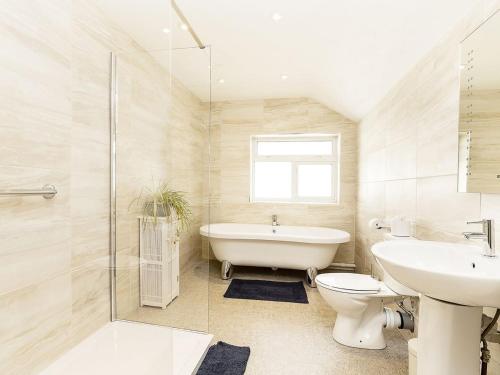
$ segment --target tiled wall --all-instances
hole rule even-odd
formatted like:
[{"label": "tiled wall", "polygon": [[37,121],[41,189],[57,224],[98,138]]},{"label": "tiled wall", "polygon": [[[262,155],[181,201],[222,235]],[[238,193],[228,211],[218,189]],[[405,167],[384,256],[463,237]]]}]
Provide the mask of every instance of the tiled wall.
[{"label": "tiled wall", "polygon": [[140,206],[132,204],[137,197],[163,182],[167,182],[170,188],[185,192],[193,213],[191,225],[188,232],[182,233],[180,244],[180,256],[181,270],[193,258],[201,255],[201,241],[199,230],[207,207],[203,203],[204,191],[208,189],[208,143],[207,112],[202,111],[202,103],[176,80],[170,80],[170,75],[152,59],[150,55],[136,49],[118,55],[117,66],[117,76],[119,93],[117,134],[117,265],[117,312],[119,318],[124,318],[139,307],[139,231],[138,216],[142,214]]},{"label": "tiled wall", "polygon": [[[0,188],[35,188],[47,183],[55,184],[59,192],[52,201],[37,197],[18,197],[0,198],[0,374],[34,374],[70,347],[107,322],[110,316],[108,259],[109,245],[109,125],[108,95],[109,77],[109,52],[140,52],[140,48],[123,32],[117,29],[87,0],[4,0],[0,14],[1,49],[0,53]],[[183,150],[179,135],[174,148],[163,155],[164,162],[171,151],[182,154],[178,167],[182,175],[173,186],[186,189],[195,205],[196,220],[200,220],[201,179],[186,187],[187,181],[203,173],[191,170],[187,166],[200,165],[202,128],[198,127],[200,114],[189,115],[200,103],[175,82],[173,99],[163,107],[175,108],[169,130],[179,133],[186,127],[190,146]],[[145,56],[135,67],[152,80],[151,76],[159,72]],[[192,234],[184,239],[185,253],[188,257],[200,246],[198,237],[189,238]],[[131,103],[139,110],[147,105],[138,94],[138,86]],[[158,118],[141,117],[140,134]],[[159,127],[149,138],[168,137],[165,127]],[[176,168],[167,163],[158,167],[167,170]],[[149,165],[148,154],[142,154],[142,162]],[[138,133],[131,132],[127,135],[135,139]]]},{"label": "tiled wall", "polygon": [[[323,226],[345,230],[353,236],[350,242],[341,246],[335,261],[350,263],[354,262],[354,225],[357,171],[356,150],[357,125],[337,113],[310,99],[300,98],[296,99],[283,99],[225,102],[214,103],[212,117],[212,152],[211,187],[213,203],[211,222],[270,223],[272,214],[277,214],[281,224],[288,225]],[[338,133],[342,134],[341,155],[341,192],[340,205],[249,203],[250,188],[250,139],[251,135],[284,134],[290,133]]]},{"label": "tiled wall", "polygon": [[381,233],[376,233],[368,228],[368,221],[374,217],[384,218],[402,214],[416,222],[416,236],[420,239],[462,241],[461,232],[475,228],[466,225],[467,220],[489,217],[500,219],[500,194],[457,193],[457,164],[459,109],[460,41],[500,6],[499,1],[485,0],[438,45],[410,71],[386,97],[361,123],[359,129],[359,180],[356,227],[356,263],[360,271],[369,272],[374,263],[369,246],[381,239]]},{"label": "tiled wall", "polygon": [[[108,172],[106,160],[108,149],[106,95],[101,103],[90,91],[94,82],[88,82],[84,75],[88,67],[86,58],[73,65],[81,56],[81,45],[72,39],[72,3],[68,1],[2,1],[0,28],[2,39],[0,63],[1,84],[0,89],[0,188],[36,188],[48,183],[56,185],[59,194],[51,201],[37,197],[18,197],[0,198],[0,374],[32,374],[66,348],[109,320],[109,274],[106,268],[108,251]],[[106,79],[99,75],[93,80]]]},{"label": "tiled wall", "polygon": [[[405,215],[416,223],[415,234],[417,238],[426,240],[465,241],[460,232],[479,228],[467,226],[465,221],[483,218],[495,218],[500,222],[500,194],[457,193],[458,134],[459,116],[459,84],[460,41],[500,5],[498,1],[484,0],[480,6],[409,72],[379,105],[361,122],[359,130],[359,181],[356,226],[356,263],[359,271],[369,273],[372,267],[377,274],[382,275],[370,252],[371,245],[382,239],[382,233],[368,229],[368,221],[375,217],[383,218],[398,215]],[[497,345],[491,345],[492,357],[489,370],[493,373],[500,372],[500,352]],[[496,236],[500,236],[500,229],[497,225]],[[497,251],[500,246],[497,241]]]}]

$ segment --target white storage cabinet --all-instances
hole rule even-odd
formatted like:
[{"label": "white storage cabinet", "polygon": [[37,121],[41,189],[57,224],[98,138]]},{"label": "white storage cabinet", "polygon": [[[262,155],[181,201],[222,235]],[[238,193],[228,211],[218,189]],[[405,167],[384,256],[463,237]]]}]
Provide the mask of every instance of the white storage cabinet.
[{"label": "white storage cabinet", "polygon": [[160,307],[164,310],[179,294],[179,240],[177,232],[177,222],[170,221],[166,218],[156,218],[156,224],[154,218],[150,217],[139,217],[140,233],[140,302],[141,306],[149,306]]}]

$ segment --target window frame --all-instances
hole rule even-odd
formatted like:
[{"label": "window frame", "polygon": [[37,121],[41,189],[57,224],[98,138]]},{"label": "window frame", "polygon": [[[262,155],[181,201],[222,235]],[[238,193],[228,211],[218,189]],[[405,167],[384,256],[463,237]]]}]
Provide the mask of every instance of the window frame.
[{"label": "window frame", "polygon": [[[294,134],[292,135],[259,135],[251,136],[250,143],[250,195],[249,199],[251,203],[273,203],[296,204],[323,204],[338,205],[340,194],[340,156],[341,134]],[[290,199],[278,198],[271,198],[255,197],[255,162],[290,162],[292,170],[292,190]],[[298,196],[298,165],[330,165],[332,168],[331,195],[327,197],[312,197]],[[332,155],[258,155],[258,141],[277,141],[275,142],[294,141],[306,142],[319,141],[332,141]]]}]

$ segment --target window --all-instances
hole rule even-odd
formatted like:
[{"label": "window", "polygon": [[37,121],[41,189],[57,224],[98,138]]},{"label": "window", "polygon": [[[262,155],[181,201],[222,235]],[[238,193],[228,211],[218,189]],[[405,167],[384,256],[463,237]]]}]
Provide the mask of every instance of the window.
[{"label": "window", "polygon": [[332,203],[337,203],[338,187],[338,160],[339,148],[338,144],[339,136],[335,135],[293,135],[288,136],[252,136],[251,175],[251,202],[265,202]]}]

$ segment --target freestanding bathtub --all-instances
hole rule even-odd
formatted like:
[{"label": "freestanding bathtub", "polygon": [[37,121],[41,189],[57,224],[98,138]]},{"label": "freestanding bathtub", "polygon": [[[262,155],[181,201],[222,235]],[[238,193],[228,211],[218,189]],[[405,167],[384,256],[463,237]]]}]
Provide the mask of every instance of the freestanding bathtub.
[{"label": "freestanding bathtub", "polygon": [[221,277],[226,280],[231,277],[234,265],[239,266],[253,266],[307,270],[306,282],[312,287],[316,286],[314,280],[318,270],[326,268],[332,263],[339,245],[350,240],[350,234],[341,230],[319,227],[285,226],[277,226],[253,224],[216,223],[200,227],[200,234],[208,238],[216,258],[222,262]]}]

